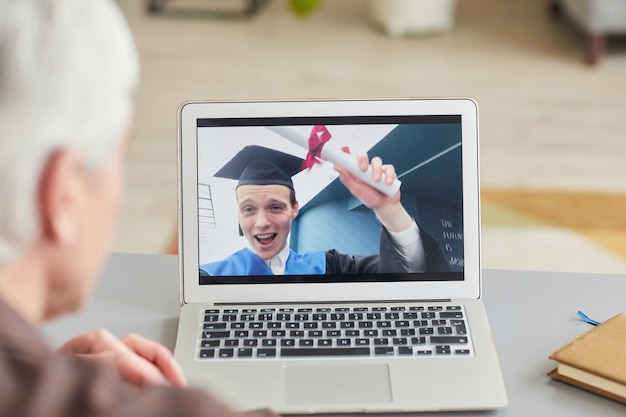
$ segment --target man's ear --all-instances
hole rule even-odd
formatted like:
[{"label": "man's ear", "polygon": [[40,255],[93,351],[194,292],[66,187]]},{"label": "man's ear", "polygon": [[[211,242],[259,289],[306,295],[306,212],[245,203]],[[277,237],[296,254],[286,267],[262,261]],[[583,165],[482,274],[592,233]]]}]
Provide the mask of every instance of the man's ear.
[{"label": "man's ear", "polygon": [[292,212],[291,219],[294,220],[297,216],[299,212],[299,203],[296,201],[294,205],[292,207]]},{"label": "man's ear", "polygon": [[63,149],[54,152],[48,159],[40,176],[38,192],[38,205],[42,231],[42,238],[61,244],[70,244],[75,240],[78,232],[78,213],[83,199],[84,188],[82,162],[79,154],[71,150]]}]

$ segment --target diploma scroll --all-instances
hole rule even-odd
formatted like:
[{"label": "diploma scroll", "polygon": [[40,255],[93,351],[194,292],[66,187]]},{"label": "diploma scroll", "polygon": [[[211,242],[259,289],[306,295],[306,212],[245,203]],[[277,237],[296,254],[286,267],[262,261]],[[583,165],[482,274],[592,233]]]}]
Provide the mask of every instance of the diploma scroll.
[{"label": "diploma scroll", "polygon": [[[361,180],[379,191],[390,196],[394,196],[400,187],[401,183],[397,178],[390,186],[384,182],[384,172],[383,179],[379,182],[374,181],[372,177],[371,166],[364,172],[359,169],[355,157],[334,146],[331,142],[326,142],[323,147],[320,156],[321,159],[342,167]],[[308,138],[290,128],[282,126],[268,126],[268,129],[274,132],[295,144],[305,149],[309,149]]]}]

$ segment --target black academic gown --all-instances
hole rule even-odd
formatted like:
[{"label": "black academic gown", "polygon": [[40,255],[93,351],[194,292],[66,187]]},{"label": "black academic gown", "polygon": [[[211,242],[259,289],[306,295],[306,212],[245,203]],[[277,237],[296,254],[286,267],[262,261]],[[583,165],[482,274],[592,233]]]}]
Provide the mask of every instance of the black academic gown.
[{"label": "black academic gown", "polygon": [[[326,274],[363,274],[386,273],[401,273],[414,272],[403,258],[398,253],[395,249],[392,239],[388,231],[382,227],[380,241],[379,254],[366,256],[352,256],[340,253],[333,249],[326,252]],[[427,233],[420,230],[420,236],[424,247],[426,258],[426,272],[450,272],[450,268],[443,255],[436,241]]]}]

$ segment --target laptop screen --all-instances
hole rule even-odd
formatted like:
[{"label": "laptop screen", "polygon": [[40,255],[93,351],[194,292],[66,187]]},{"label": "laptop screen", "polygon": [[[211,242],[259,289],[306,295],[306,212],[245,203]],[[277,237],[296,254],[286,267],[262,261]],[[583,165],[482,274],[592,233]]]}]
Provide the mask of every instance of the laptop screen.
[{"label": "laptop screen", "polygon": [[[313,117],[276,117],[200,118],[196,119],[198,266],[199,284],[204,286],[230,284],[424,281],[463,281],[464,265],[462,116],[453,114],[428,115]],[[367,155],[368,160],[376,159],[393,166],[400,186],[376,186],[374,203],[354,194],[341,180],[336,165],[359,175],[356,155]],[[383,226],[386,207],[398,203],[413,221],[406,230],[389,231]],[[371,189],[366,174],[356,184]]]}]

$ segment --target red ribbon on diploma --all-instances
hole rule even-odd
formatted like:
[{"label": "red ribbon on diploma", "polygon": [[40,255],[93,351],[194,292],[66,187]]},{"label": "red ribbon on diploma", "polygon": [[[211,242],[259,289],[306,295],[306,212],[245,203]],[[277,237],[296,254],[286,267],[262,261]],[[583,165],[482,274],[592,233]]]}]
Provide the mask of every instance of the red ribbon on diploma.
[{"label": "red ribbon on diploma", "polygon": [[320,157],[324,144],[330,140],[332,136],[326,127],[322,125],[318,126],[314,126],[309,137],[308,142],[308,151],[305,159],[302,164],[302,169],[308,168],[310,169],[315,163],[320,163],[318,159]]}]

